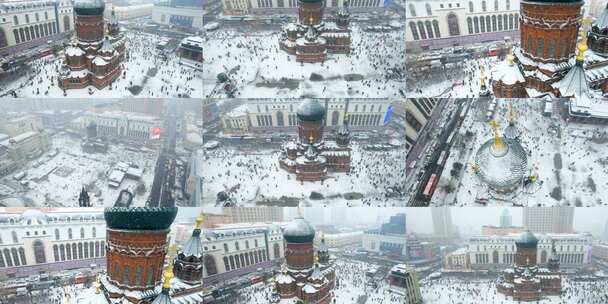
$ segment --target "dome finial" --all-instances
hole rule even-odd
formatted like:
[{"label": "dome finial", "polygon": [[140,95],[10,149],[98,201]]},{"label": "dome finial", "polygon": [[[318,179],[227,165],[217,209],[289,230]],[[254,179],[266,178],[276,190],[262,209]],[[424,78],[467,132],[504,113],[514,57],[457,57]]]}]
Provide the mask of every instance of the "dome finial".
[{"label": "dome finial", "polygon": [[300,206],[298,206],[297,209],[297,216],[298,218],[302,218],[302,214]]},{"label": "dome finial", "polygon": [[492,127],[494,136],[494,149],[497,151],[503,151],[505,148],[505,146],[501,138],[500,137],[498,130],[499,125],[498,124],[495,120],[492,120],[490,123]]},{"label": "dome finial", "polygon": [[508,64],[509,66],[513,66],[514,62],[514,58],[512,48],[510,48],[509,51],[507,58],[508,60]]},{"label": "dome finial", "polygon": [[202,211],[196,219],[195,222],[196,222],[195,229],[201,229],[204,219]]},{"label": "dome finial", "polygon": [[509,103],[509,124],[513,125],[514,124],[516,120],[516,115],[514,110],[513,112],[513,108],[511,103]]},{"label": "dome finial", "polygon": [[592,20],[588,17],[584,17],[583,21],[582,40],[578,47],[578,53],[576,57],[576,60],[582,62],[584,61],[584,55],[587,49],[588,49],[587,44],[587,35],[588,27],[591,21]]},{"label": "dome finial", "polygon": [[177,245],[173,244],[169,246],[168,255],[169,253],[169,262],[163,276],[164,280],[163,284],[163,288],[169,289],[170,287],[170,282],[173,277],[174,277],[173,268],[174,257],[176,250],[176,246]]}]

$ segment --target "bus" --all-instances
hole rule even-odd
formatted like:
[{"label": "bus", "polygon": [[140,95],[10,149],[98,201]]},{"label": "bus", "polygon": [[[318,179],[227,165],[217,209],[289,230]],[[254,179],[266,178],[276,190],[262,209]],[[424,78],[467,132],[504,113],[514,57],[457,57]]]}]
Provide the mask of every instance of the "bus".
[{"label": "bus", "polygon": [[439,179],[435,173],[433,173],[429,179],[423,193],[423,196],[426,198],[424,199],[430,200],[435,190]]}]

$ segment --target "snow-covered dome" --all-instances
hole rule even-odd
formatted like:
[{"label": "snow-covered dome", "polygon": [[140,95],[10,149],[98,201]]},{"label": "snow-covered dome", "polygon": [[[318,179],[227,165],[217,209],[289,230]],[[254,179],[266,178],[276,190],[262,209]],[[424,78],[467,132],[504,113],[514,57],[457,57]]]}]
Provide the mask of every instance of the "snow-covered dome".
[{"label": "snow-covered dome", "polygon": [[87,16],[97,15],[102,16],[105,8],[105,4],[104,0],[75,0],[73,7],[77,15],[89,15]]},{"label": "snow-covered dome", "polygon": [[47,217],[42,211],[35,209],[31,209],[26,211],[21,215],[20,221],[22,225],[44,225],[48,223]]},{"label": "snow-covered dome", "polygon": [[502,148],[498,152],[495,146],[495,139],[491,139],[484,143],[477,152],[475,159],[475,163],[478,169],[477,173],[481,180],[489,185],[492,189],[502,192],[512,191],[521,184],[527,169],[527,156],[525,151],[518,141],[502,137]]},{"label": "snow-covered dome", "polygon": [[291,222],[287,224],[283,232],[284,239],[289,243],[311,243],[315,236],[315,231],[313,227],[299,214]]},{"label": "snow-covered dome", "polygon": [[185,257],[191,257],[202,258],[203,250],[200,236],[201,234],[201,228],[203,220],[202,216],[199,216],[196,220],[196,225],[191,237],[187,242],[184,247],[178,258]]},{"label": "snow-covered dome", "polygon": [[520,132],[517,127],[513,124],[508,124],[510,125],[506,127],[504,131],[504,137],[508,139],[515,140],[519,138],[520,134]]},{"label": "snow-covered dome", "polygon": [[536,247],[538,243],[538,239],[536,237],[531,231],[527,230],[521,234],[518,240],[516,240],[516,245],[519,247],[528,248],[532,248]]},{"label": "snow-covered dome", "polygon": [[318,121],[322,120],[325,116],[325,107],[319,103],[319,101],[315,99],[307,99],[298,106],[297,110],[297,114],[298,118],[304,121]]}]

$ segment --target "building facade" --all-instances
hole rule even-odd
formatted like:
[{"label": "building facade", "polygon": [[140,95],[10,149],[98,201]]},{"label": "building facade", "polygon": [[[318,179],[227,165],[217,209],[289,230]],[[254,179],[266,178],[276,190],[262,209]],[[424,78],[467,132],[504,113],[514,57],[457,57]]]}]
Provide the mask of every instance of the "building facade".
[{"label": "building facade", "polygon": [[419,304],[423,302],[418,281],[418,277],[414,269],[403,264],[399,264],[394,266],[390,269],[388,277],[389,285],[389,290],[398,294],[401,294],[405,296],[405,304]]},{"label": "building facade", "polygon": [[439,99],[425,98],[417,98],[415,99],[407,99],[405,105],[405,118],[406,152],[410,150],[415,143],[422,134],[421,134],[426,124],[430,118],[434,109],[439,103]]},{"label": "building facade", "polygon": [[203,282],[210,285],[224,280],[228,280],[259,269],[276,265],[284,258],[284,245],[282,233],[280,226],[273,224],[262,224],[242,223],[222,225],[211,229],[203,229],[202,235],[203,245]]},{"label": "building facade", "polygon": [[534,233],[573,233],[574,211],[574,207],[560,206],[558,207],[545,208],[537,207],[528,207],[523,209],[523,226],[527,229]]},{"label": "building facade", "polygon": [[[545,265],[551,256],[552,246],[554,242],[557,257],[562,267],[569,268],[581,268],[590,263],[591,254],[590,250],[591,246],[591,235],[587,234],[536,234],[538,241],[536,256],[539,265]],[[472,269],[502,269],[514,263],[516,256],[516,242],[521,234],[511,234],[504,236],[478,236],[470,238],[468,248],[469,256]]]},{"label": "building facade", "polygon": [[60,1],[42,0],[12,0],[0,2],[0,55],[7,55],[16,53],[26,49],[45,44],[50,40],[59,40],[74,29],[73,5],[71,1],[64,0]]},{"label": "building facade", "polygon": [[264,222],[266,223],[271,222],[283,222],[283,211],[281,207],[267,207],[263,208],[223,208],[223,214],[230,218],[231,223],[245,223]]},{"label": "building facade", "polygon": [[[282,13],[288,14],[291,13],[296,13],[298,8],[298,0],[222,0],[223,14],[228,15],[235,16],[253,14],[258,15],[262,15]],[[384,1],[376,0],[356,0],[354,1],[340,0],[325,1],[324,9],[326,12],[331,13],[339,9],[344,7],[345,3],[348,3],[349,10],[356,12],[377,11],[381,11],[385,8]]]},{"label": "building facade", "polygon": [[152,12],[152,21],[158,24],[168,26],[173,26],[192,31],[202,30],[203,26],[203,13],[202,6],[197,7],[181,6],[172,5],[171,3],[159,3],[154,5]]},{"label": "building facade", "polygon": [[70,123],[70,127],[74,130],[80,132],[84,132],[88,126],[95,125],[98,136],[111,138],[132,140],[144,142],[153,142],[155,129],[160,130],[161,121],[158,117],[140,114],[116,111],[109,111],[107,112],[86,112],[80,117]]},{"label": "building facade", "polygon": [[36,209],[30,209],[20,213],[11,211],[0,215],[0,274],[10,277],[23,277],[67,269],[86,268],[93,264],[101,265],[105,264],[105,225],[102,212],[67,212],[43,211]]},{"label": "building facade", "polygon": [[[260,133],[293,132],[297,130],[298,122],[296,112],[301,100],[293,99],[249,99],[245,107],[237,107],[228,114],[221,115],[225,132],[235,132],[235,134],[241,134],[245,132]],[[362,130],[382,129],[385,116],[391,103],[387,100],[357,99],[329,99],[322,102],[325,112],[324,122],[327,129],[337,131],[347,117],[349,129],[356,131]],[[231,120],[230,124],[225,120]]]},{"label": "building facade", "polygon": [[502,41],[519,37],[519,0],[471,0],[462,2],[456,1],[411,0],[406,3],[406,42],[409,50],[437,49],[491,41]]}]

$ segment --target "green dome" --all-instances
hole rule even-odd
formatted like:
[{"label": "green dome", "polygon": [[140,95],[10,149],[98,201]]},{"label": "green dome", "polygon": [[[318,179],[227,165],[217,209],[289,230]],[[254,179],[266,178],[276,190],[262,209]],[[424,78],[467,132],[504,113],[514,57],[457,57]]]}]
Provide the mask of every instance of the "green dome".
[{"label": "green dome", "polygon": [[161,230],[168,229],[173,222],[178,212],[178,207],[137,207],[133,208],[127,207],[112,207],[104,209],[104,215],[107,227],[112,229],[133,230]]},{"label": "green dome", "polygon": [[297,109],[297,115],[300,120],[307,121],[320,121],[324,119],[325,115],[325,107],[319,103],[319,101],[315,99],[307,99],[300,104]]},{"label": "green dome", "polygon": [[536,248],[538,243],[538,239],[535,237],[533,233],[528,230],[525,231],[525,232],[521,234],[520,239],[516,240],[516,244],[518,247],[527,248]]}]

